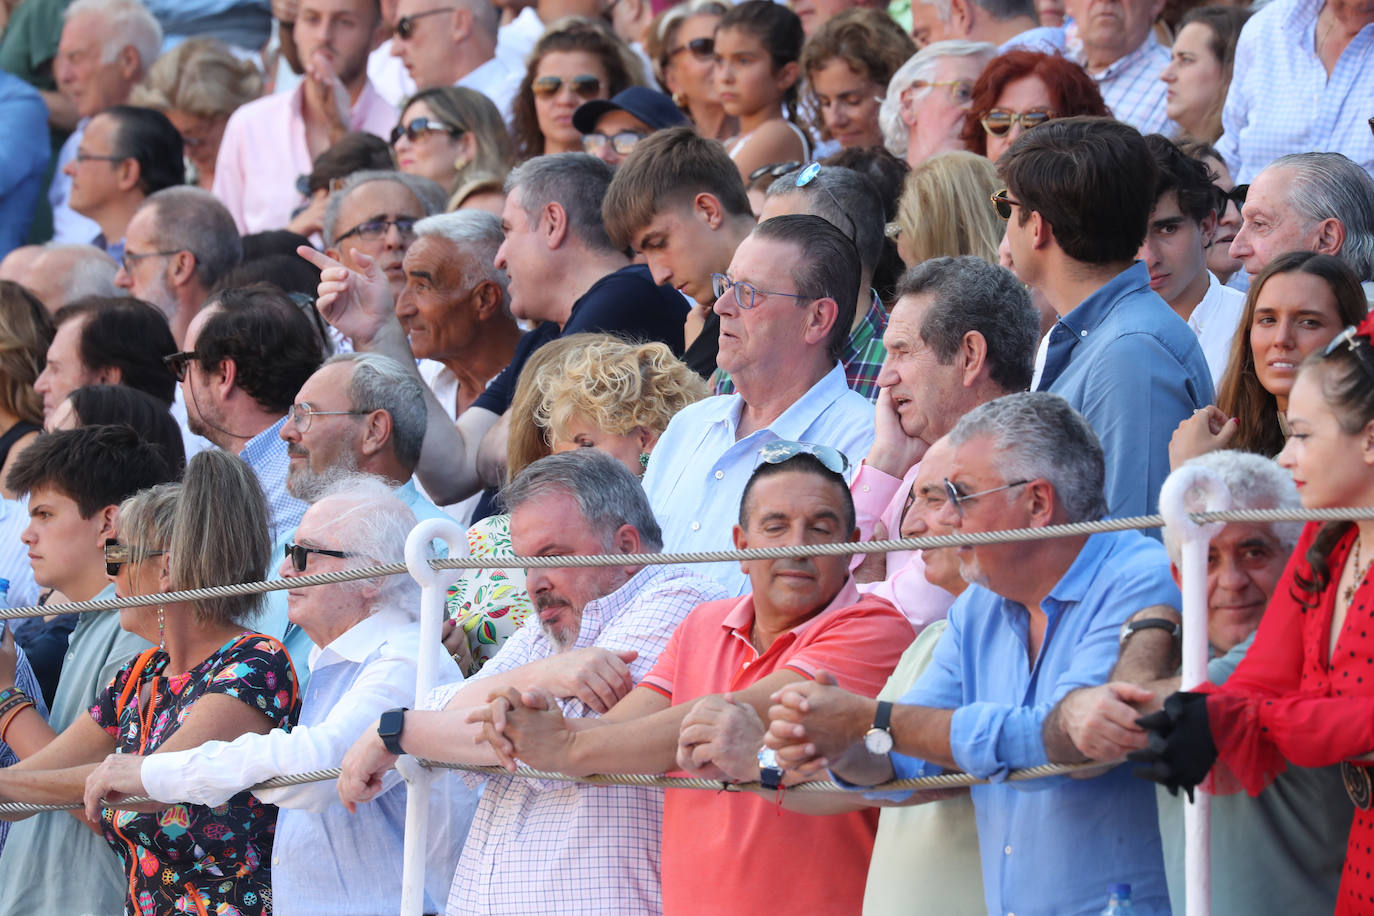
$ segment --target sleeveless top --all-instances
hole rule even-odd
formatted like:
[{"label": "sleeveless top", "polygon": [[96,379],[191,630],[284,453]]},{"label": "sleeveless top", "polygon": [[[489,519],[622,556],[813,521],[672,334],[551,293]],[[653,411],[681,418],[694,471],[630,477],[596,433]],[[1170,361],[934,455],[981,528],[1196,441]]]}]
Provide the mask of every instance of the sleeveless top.
[{"label": "sleeveless top", "polygon": [[14,444],[20,439],[29,433],[41,431],[41,426],[20,419],[10,429],[0,436],[0,467],[3,467]]},{"label": "sleeveless top", "polygon": [[[811,160],[812,146],[810,138],[802,128],[789,119],[784,119],[784,123],[793,131],[802,144],[803,152],[801,159],[804,162]],[[743,147],[752,135],[753,130],[735,138],[728,146],[727,153],[732,159]]]}]

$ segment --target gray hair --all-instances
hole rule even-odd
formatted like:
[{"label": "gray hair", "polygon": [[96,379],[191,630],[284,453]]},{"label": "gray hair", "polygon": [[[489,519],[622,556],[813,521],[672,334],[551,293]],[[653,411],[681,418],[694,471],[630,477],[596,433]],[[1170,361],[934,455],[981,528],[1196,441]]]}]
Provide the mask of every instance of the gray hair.
[{"label": "gray hair", "polygon": [[159,55],[163,40],[163,30],[157,20],[140,0],[75,0],[63,13],[64,24],[83,14],[96,14],[103,19],[106,38],[102,45],[101,63],[112,63],[125,46],[132,46],[139,56],[141,72],[146,73]]},{"label": "gray hair", "polygon": [[444,212],[447,202],[447,192],[437,183],[430,179],[393,170],[375,169],[355,172],[348,177],[338,191],[330,195],[322,222],[321,234],[326,247],[334,247],[337,243],[337,236],[339,212],[346,198],[358,187],[376,181],[390,181],[401,185],[411,192],[427,216]]},{"label": "gray hair", "polygon": [[353,409],[363,411],[385,410],[392,418],[392,446],[398,461],[412,472],[419,460],[427,424],[423,382],[414,374],[390,357],[375,353],[352,352],[335,355],[324,362],[322,367],[338,363],[348,363],[354,366],[347,394]]},{"label": "gray hair", "polygon": [[208,291],[224,276],[243,261],[242,240],[232,216],[224,205],[211,193],[198,187],[178,186],[161,190],[149,196],[141,207],[153,207],[156,218],[157,247],[166,250],[178,246],[191,252],[196,257],[196,277]]},{"label": "gray hair", "polygon": [[1286,155],[1272,161],[1266,169],[1283,168],[1289,170],[1290,179],[1287,185],[1288,203],[1298,215],[1312,223],[1334,218],[1341,222],[1345,230],[1345,240],[1339,255],[1364,282],[1374,280],[1374,180],[1366,171],[1343,154],[1332,152],[1305,152]]},{"label": "gray hair", "polygon": [[[984,65],[996,55],[998,49],[990,43],[961,40],[948,40],[929,44],[914,55],[896,71],[889,82],[886,95],[880,107],[879,118],[885,145],[890,152],[901,158],[907,153],[909,131],[901,116],[902,94],[918,81],[929,82],[933,81],[938,63],[942,58],[966,56],[983,58]],[[931,91],[933,87],[927,86],[915,91],[912,101],[918,101]]]},{"label": "gray hair", "polygon": [[[1264,509],[1302,509],[1299,496],[1290,474],[1273,460],[1257,454],[1235,450],[1221,450],[1200,455],[1188,460],[1182,467],[1195,466],[1213,471],[1230,491],[1233,510]],[[1279,542],[1284,553],[1291,553],[1298,541],[1303,525],[1299,522],[1269,522],[1270,531]],[[1166,525],[1163,530],[1163,541],[1171,561],[1177,565],[1180,561],[1180,545],[1173,530]]]},{"label": "gray hair", "polygon": [[790,195],[800,195],[806,199],[808,213],[826,219],[854,242],[859,254],[862,277],[870,282],[883,249],[884,235],[884,208],[880,192],[869,178],[853,169],[834,166],[820,166],[812,180],[800,188],[795,183],[803,170],[799,168],[780,177],[769,185],[764,197],[774,198]]},{"label": "gray hair", "polygon": [[114,279],[119,265],[105,252],[91,245],[49,243],[44,246],[41,257],[46,262],[48,258],[61,259],[58,264],[44,264],[44,274],[60,278],[62,305],[87,296],[111,298],[124,296],[127,292],[115,286]]},{"label": "gray hair", "polygon": [[584,244],[597,251],[618,251],[607,234],[602,218],[602,203],[614,173],[611,167],[601,160],[588,154],[571,152],[539,156],[528,160],[510,171],[505,183],[506,194],[520,190],[519,201],[531,224],[539,219],[541,211],[550,203],[558,203],[565,210],[572,233]]},{"label": "gray hair", "polygon": [[473,24],[485,34],[493,38],[497,36],[500,23],[500,14],[496,5],[488,0],[458,0],[457,6],[467,10],[471,13]]},{"label": "gray hair", "polygon": [[497,284],[502,294],[501,305],[504,312],[510,316],[509,279],[505,270],[495,266],[495,256],[504,239],[499,219],[492,214],[476,209],[467,209],[449,213],[443,213],[430,216],[416,223],[414,229],[416,237],[441,238],[457,246],[477,270],[481,271],[483,278]]},{"label": "gray hair", "polygon": [[[1034,0],[972,0],[973,4],[986,13],[994,20],[1003,21],[1023,17],[1037,18]],[[929,0],[931,6],[933,6],[940,22],[947,24],[951,21],[952,11],[952,0]]]},{"label": "gray hair", "polygon": [[992,440],[990,452],[995,454],[1007,481],[1045,479],[1052,484],[1057,505],[1065,512],[1067,522],[1098,520],[1106,514],[1104,454],[1098,438],[1089,423],[1060,396],[1046,392],[1020,392],[986,402],[963,416],[948,436],[956,448],[979,436],[989,436]]},{"label": "gray hair", "polygon": [[[325,524],[330,532],[338,536],[340,548],[351,554],[347,561],[348,569],[405,562],[405,545],[410,532],[417,522],[416,515],[396,496],[392,487],[379,477],[354,471],[331,473],[311,502],[313,507],[327,502],[339,504]],[[388,607],[403,611],[410,620],[417,620],[419,615],[419,586],[410,575],[394,575],[334,585],[330,588],[358,588],[367,583],[374,583],[379,587],[369,613]]]},{"label": "gray hair", "polygon": [[620,462],[598,449],[575,449],[542,458],[526,466],[502,491],[502,499],[509,512],[514,512],[519,506],[550,493],[567,493],[576,500],[582,518],[597,531],[607,549],[611,548],[613,535],[625,524],[638,530],[646,552],[659,552],[662,548],[662,532],[651,510],[641,482]]},{"label": "gray hair", "polygon": [[927,294],[933,297],[919,332],[923,342],[931,347],[942,365],[947,365],[955,358],[967,333],[976,331],[986,340],[989,377],[1006,393],[1025,391],[1030,385],[1036,348],[1040,335],[1040,318],[1025,288],[1009,270],[974,256],[932,258],[911,268],[899,280],[894,293],[895,298]]}]

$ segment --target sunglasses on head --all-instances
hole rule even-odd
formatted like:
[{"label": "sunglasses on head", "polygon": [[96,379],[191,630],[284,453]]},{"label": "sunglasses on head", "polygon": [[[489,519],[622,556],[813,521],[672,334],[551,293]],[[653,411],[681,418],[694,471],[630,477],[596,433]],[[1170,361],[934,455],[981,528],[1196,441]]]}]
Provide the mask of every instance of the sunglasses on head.
[{"label": "sunglasses on head", "polygon": [[1039,110],[1024,112],[1016,112],[1006,109],[992,109],[979,121],[989,136],[1000,137],[1006,136],[1016,124],[1020,124],[1024,131],[1040,125],[1054,118],[1055,114],[1051,111]]},{"label": "sunglasses on head", "polygon": [[710,59],[714,56],[714,39],[710,37],[700,37],[670,49],[667,56],[671,59],[684,51],[690,51],[695,58],[704,61]]},{"label": "sunglasses on head", "polygon": [[421,18],[438,14],[455,12],[453,7],[447,7],[428,10],[404,16],[397,20],[394,31],[397,37],[403,40],[408,40],[413,36],[415,29],[415,21]]},{"label": "sunglasses on head", "polygon": [[[574,94],[585,100],[597,98],[601,92],[602,82],[600,78],[589,74],[583,74],[566,81]],[[565,82],[562,77],[550,75],[538,78],[531,84],[531,89],[535,96],[542,97],[550,97],[557,94],[562,88]]]},{"label": "sunglasses on head", "polygon": [[312,547],[289,542],[285,545],[284,556],[292,561],[293,567],[297,572],[305,572],[309,555],[313,553],[338,558],[350,558],[357,555],[352,553],[343,551]]},{"label": "sunglasses on head", "polygon": [[833,473],[842,475],[851,467],[847,457],[837,449],[825,445],[785,440],[778,440],[760,447],[758,454],[761,464],[780,464],[801,454],[811,455]]},{"label": "sunglasses on head", "polygon": [[747,183],[751,183],[765,176],[775,179],[801,167],[803,163],[799,161],[793,160],[785,162],[768,164],[755,169],[749,174]]},{"label": "sunglasses on head", "polygon": [[414,143],[420,137],[433,132],[445,132],[455,138],[461,135],[464,131],[460,128],[435,119],[419,117],[404,125],[399,124],[391,131],[390,142],[393,146],[404,136],[409,142]]},{"label": "sunglasses on head", "polygon": [[134,545],[123,545],[115,538],[106,538],[104,548],[106,572],[108,576],[113,577],[117,575],[121,566],[134,561],[135,552],[141,553],[140,560],[151,557],[164,555],[168,552],[164,550],[143,550]]}]

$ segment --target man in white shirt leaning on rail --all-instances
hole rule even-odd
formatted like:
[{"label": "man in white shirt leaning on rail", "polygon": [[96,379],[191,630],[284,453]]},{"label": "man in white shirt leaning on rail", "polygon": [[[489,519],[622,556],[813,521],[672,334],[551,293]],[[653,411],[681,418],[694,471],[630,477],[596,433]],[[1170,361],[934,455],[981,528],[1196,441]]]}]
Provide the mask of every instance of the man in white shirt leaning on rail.
[{"label": "man in white shirt leaning on rail", "polygon": [[[88,809],[98,811],[102,799],[147,795],[161,801],[219,805],[244,788],[271,778],[338,766],[355,737],[384,709],[413,702],[420,652],[430,652],[440,684],[462,680],[460,672],[439,643],[422,644],[417,616],[418,596],[414,580],[407,574],[289,590],[290,617],[316,644],[308,659],[312,675],[304,692],[300,722],[290,733],[278,728],[266,734],[247,734],[232,742],[212,741],[190,750],[148,756],[111,754],[88,778],[85,799]],[[344,809],[330,780],[256,792],[261,799],[280,806],[272,858],[273,911],[281,916],[327,912],[339,916],[362,916],[393,911],[399,906],[407,793],[399,779],[390,779],[374,805],[354,815]],[[403,561],[406,538],[416,516],[380,477],[340,473],[307,510],[282,563],[281,576],[291,578]],[[433,784],[431,823],[443,826],[452,866],[475,805],[475,794],[451,778]],[[434,912],[448,886],[448,871],[428,869],[434,881],[425,912]]]}]

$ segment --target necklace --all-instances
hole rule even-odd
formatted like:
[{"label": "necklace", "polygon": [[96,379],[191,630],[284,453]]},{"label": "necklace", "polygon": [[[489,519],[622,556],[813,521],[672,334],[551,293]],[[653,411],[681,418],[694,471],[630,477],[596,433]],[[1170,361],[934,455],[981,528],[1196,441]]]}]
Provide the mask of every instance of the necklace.
[{"label": "necklace", "polygon": [[1353,568],[1355,572],[1350,584],[1345,588],[1342,594],[1344,602],[1347,606],[1351,604],[1355,591],[1364,581],[1374,563],[1374,557],[1361,569],[1360,562],[1361,538],[1357,535],[1353,553],[1354,563]]}]

